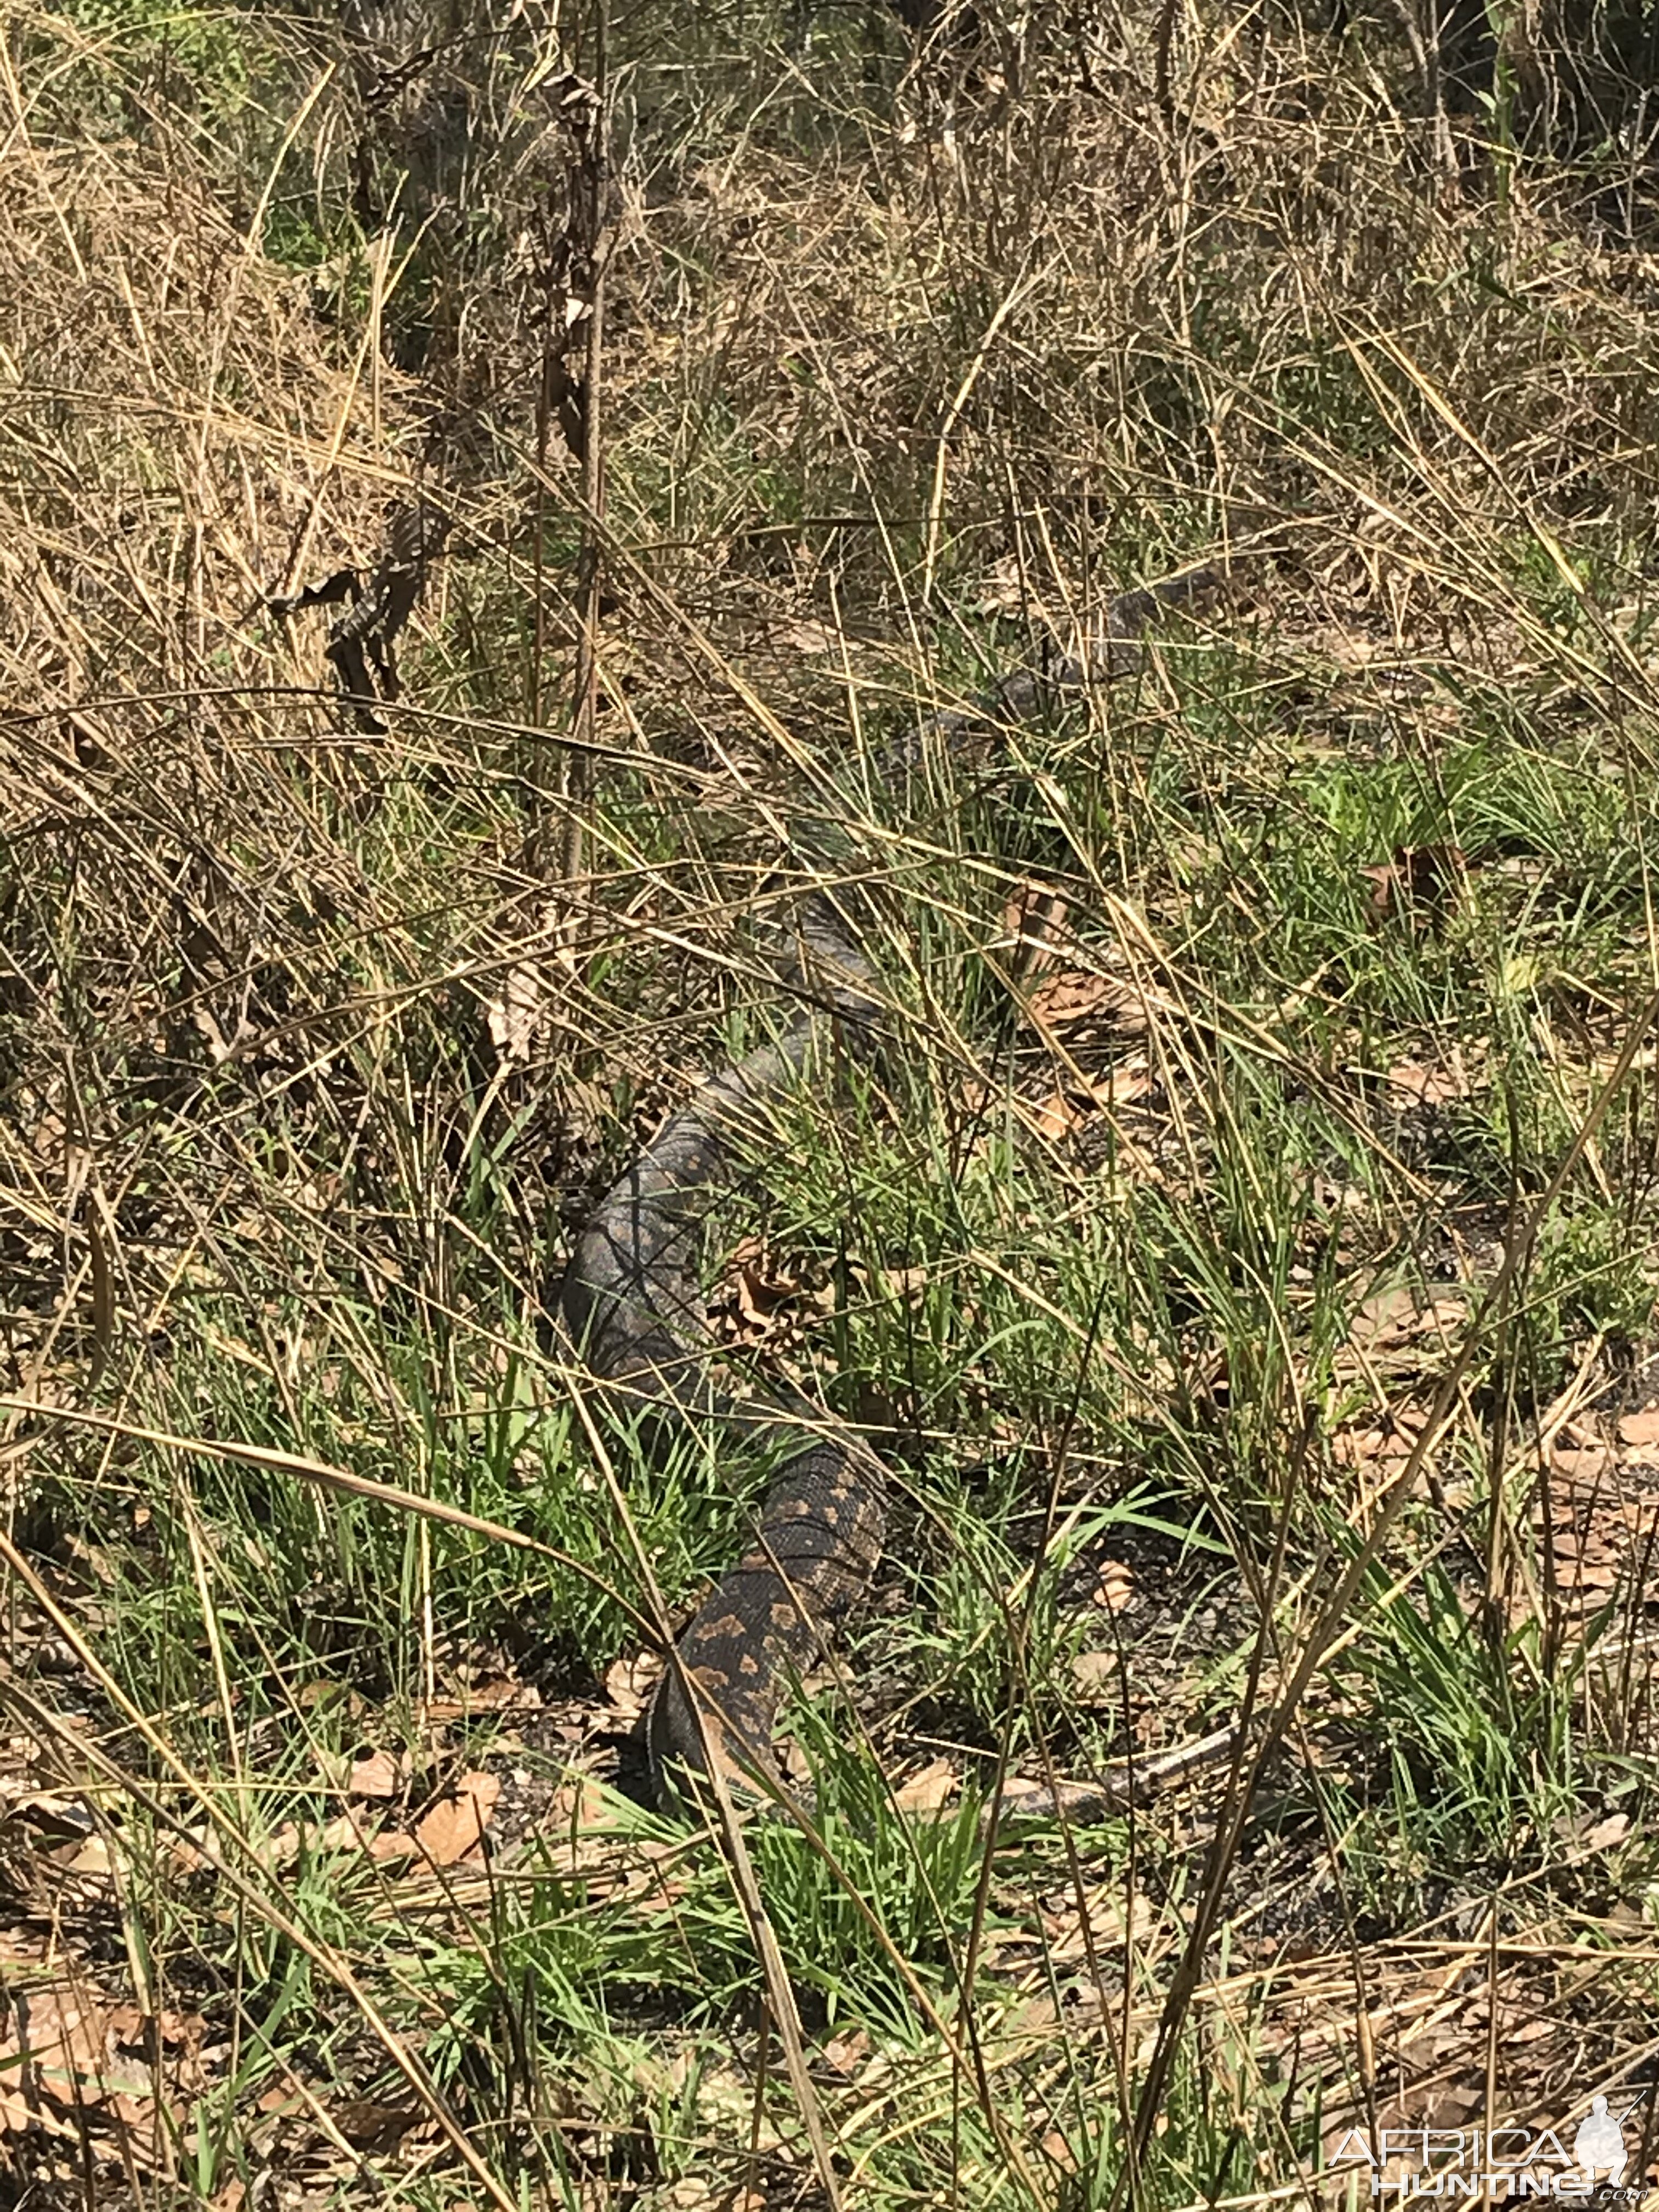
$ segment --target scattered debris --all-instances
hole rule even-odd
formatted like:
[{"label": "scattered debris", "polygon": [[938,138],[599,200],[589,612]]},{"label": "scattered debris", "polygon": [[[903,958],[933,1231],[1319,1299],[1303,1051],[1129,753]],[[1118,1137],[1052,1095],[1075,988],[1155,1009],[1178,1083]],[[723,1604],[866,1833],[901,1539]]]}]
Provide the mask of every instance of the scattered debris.
[{"label": "scattered debris", "polygon": [[1477,866],[1455,842],[1438,842],[1414,848],[1397,847],[1389,862],[1362,867],[1359,873],[1372,886],[1368,902],[1368,916],[1375,926],[1399,918],[1411,929],[1440,922],[1465,896],[1469,874]]},{"label": "scattered debris", "polygon": [[85,2127],[118,2136],[122,2153],[146,2169],[164,2164],[208,2078],[201,2015],[171,2012],[149,2017],[136,2004],[114,2001],[87,1981],[15,1986],[9,1991],[0,2042],[0,2130],[17,2136],[37,2130],[75,2142]]},{"label": "scattered debris", "polygon": [[1128,980],[1092,971],[1069,969],[1050,974],[1027,995],[1023,1005],[1025,1018],[1036,1027],[1062,1030],[1085,1023],[1108,1024],[1127,1035],[1144,1034],[1151,1024],[1147,995]]},{"label": "scattered debris", "polygon": [[1442,1063],[1407,1060],[1397,1063],[1389,1070],[1385,1081],[1393,1103],[1404,1107],[1438,1107],[1472,1097],[1474,1087],[1460,1049],[1454,1044]]}]

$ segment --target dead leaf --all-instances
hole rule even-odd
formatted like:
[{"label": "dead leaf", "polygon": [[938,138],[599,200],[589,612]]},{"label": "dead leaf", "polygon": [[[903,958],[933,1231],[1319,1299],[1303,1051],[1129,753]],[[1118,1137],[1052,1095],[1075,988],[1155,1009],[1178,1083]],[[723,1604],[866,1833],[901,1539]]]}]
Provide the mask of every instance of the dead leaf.
[{"label": "dead leaf", "polygon": [[550,1802],[542,1825],[547,1833],[565,1837],[602,1827],[607,1817],[604,1790],[595,1778],[583,1774],[561,1784]]},{"label": "dead leaf", "polygon": [[1067,2139],[1057,2130],[1050,2130],[1042,2137],[1042,2149],[1049,2160],[1063,2172],[1069,2174],[1077,2172],[1077,2162]]},{"label": "dead leaf", "polygon": [[1091,1083],[1091,1096],[1102,1106],[1117,1107],[1137,1103],[1152,1094],[1158,1082],[1143,1054],[1115,1065],[1104,1077]]},{"label": "dead leaf", "polygon": [[1621,1812],[1607,1817],[1593,1826],[1583,1838],[1583,1846],[1588,1850],[1596,1852],[1609,1850],[1625,1839],[1630,1826],[1629,1817]]},{"label": "dead leaf", "polygon": [[1417,1297],[1409,1287],[1394,1286],[1372,1292],[1356,1308],[1349,1331],[1349,1340],[1364,1346],[1399,1340],[1413,1330],[1418,1313]]},{"label": "dead leaf", "polygon": [[938,1811],[957,1794],[959,1779],[946,1760],[935,1760],[899,1785],[892,1794],[895,1808],[905,1813],[921,1814]]},{"label": "dead leaf", "polygon": [[617,1659],[607,1671],[604,1681],[605,1695],[623,1725],[630,1727],[640,1717],[662,1672],[663,1660],[659,1653],[649,1650]]},{"label": "dead leaf", "polygon": [[1601,1445],[1556,1446],[1546,1497],[1534,1500],[1532,1519],[1544,1547],[1548,1577],[1559,1592],[1577,1595],[1587,1609],[1614,1589],[1653,1524],[1655,1501],[1650,1492],[1626,1495],[1620,1486],[1626,1471],[1641,1462],[1618,1461]]},{"label": "dead leaf", "polygon": [[1403,1460],[1408,1456],[1417,1440],[1417,1425],[1395,1418],[1386,1425],[1377,1425],[1364,1430],[1341,1430],[1332,1437],[1333,1458],[1338,1465],[1354,1467],[1374,1461]]},{"label": "dead leaf", "polygon": [[1061,1091],[1056,1091],[1048,1099],[1034,1109],[1033,1121],[1037,1133],[1048,1141],[1059,1142],[1090,1117],[1090,1104],[1078,1104]]},{"label": "dead leaf", "polygon": [[366,1702],[359,1692],[346,1685],[323,1679],[315,1679],[299,1686],[294,1701],[300,1711],[308,1711],[337,1707],[347,1718],[356,1722],[367,1710]]},{"label": "dead leaf", "polygon": [[73,2135],[78,2129],[58,2116],[100,2110],[123,2130],[128,2149],[147,2166],[157,2160],[165,2126],[183,2124],[184,2107],[169,2098],[164,2108],[156,2099],[158,2060],[167,2090],[198,2092],[203,2085],[199,2057],[204,2024],[199,2015],[167,2013],[151,2018],[135,2005],[109,2002],[96,1990],[58,1984],[14,1994],[8,2024],[0,2034],[0,2128],[20,2133],[37,2127],[48,2135]]},{"label": "dead leaf", "polygon": [[[254,1856],[267,1870],[278,1871],[297,1858],[302,1839],[300,1827],[292,1820],[284,1822],[256,1844]],[[198,1850],[181,1841],[175,1848],[175,1855],[189,1871],[196,1872],[217,1863],[219,1850],[216,1837],[205,1827],[193,1832],[204,1848]]]},{"label": "dead leaf", "polygon": [[52,1853],[67,1872],[85,1877],[108,1878],[112,1871],[111,1850],[108,1841],[103,1835],[94,1834],[69,1847],[64,1854]]},{"label": "dead leaf", "polygon": [[799,1334],[810,1316],[834,1310],[835,1291],[827,1276],[803,1260],[790,1260],[775,1251],[762,1237],[743,1238],[734,1250],[724,1281],[708,1300],[709,1313],[723,1341],[751,1346],[765,1346],[775,1352]]},{"label": "dead leaf", "polygon": [[1567,1589],[1612,1590],[1619,1578],[1617,1559],[1610,1546],[1602,1538],[1592,1533],[1582,1536],[1569,1529],[1555,1533],[1552,1539],[1554,1578],[1559,1587]]},{"label": "dead leaf", "polygon": [[1083,1703],[1103,1704],[1115,1702],[1121,1694],[1120,1662],[1115,1652],[1090,1650],[1075,1655],[1071,1662],[1072,1685]]},{"label": "dead leaf", "polygon": [[974,602],[975,611],[981,615],[1030,613],[1033,605],[1032,595],[1018,554],[1011,551],[1002,554],[985,572],[977,599]]},{"label": "dead leaf", "polygon": [[372,1846],[375,1835],[370,1814],[359,1815],[348,1809],[309,1831],[300,1831],[297,1843],[313,1854],[349,1851]]},{"label": "dead leaf", "polygon": [[1407,1285],[1397,1285],[1373,1291],[1356,1308],[1349,1333],[1349,1343],[1374,1356],[1389,1347],[1454,1340],[1468,1316],[1461,1300],[1445,1297],[1419,1306],[1418,1293]]},{"label": "dead leaf", "polygon": [[541,977],[535,967],[522,963],[507,971],[500,996],[490,1000],[487,1012],[488,1030],[501,1065],[526,1064],[532,1057],[544,1003]]},{"label": "dead leaf", "polygon": [[1150,1024],[1145,997],[1133,985],[1119,978],[1087,971],[1067,969],[1049,975],[1027,995],[1024,1005],[1025,1016],[1035,1026],[1060,1029],[1087,1022],[1109,1023],[1128,1034],[1143,1033]]},{"label": "dead leaf", "polygon": [[1651,1407],[1645,1410],[1626,1414],[1618,1423],[1618,1435],[1621,1443],[1632,1448],[1659,1444],[1659,1407]]},{"label": "dead leaf", "polygon": [[869,2033],[862,2028],[853,2028],[831,2039],[823,2047],[820,2055],[822,2063],[831,2070],[847,2078],[853,2076],[870,2055],[872,2046]]},{"label": "dead leaf", "polygon": [[1091,1603],[1114,1612],[1122,1611],[1134,1595],[1134,1579],[1133,1569],[1126,1563],[1111,1559],[1100,1561],[1096,1587],[1091,1594]]},{"label": "dead leaf", "polygon": [[347,1791],[349,1796],[368,1799],[390,1799],[398,1796],[409,1771],[408,1755],[397,1756],[380,1750],[355,1760],[347,1778]]},{"label": "dead leaf", "polygon": [[426,1717],[432,1722],[447,1722],[489,1711],[501,1712],[515,1711],[537,1711],[543,1708],[542,1694],[533,1685],[524,1683],[510,1674],[485,1675],[460,1681],[458,1694],[431,1698],[424,1708]]},{"label": "dead leaf", "polygon": [[366,2099],[348,2102],[333,2108],[330,2115],[346,2142],[361,2149],[380,2151],[394,2150],[404,2135],[422,2118],[419,2109],[389,2105]]},{"label": "dead leaf", "polygon": [[1459,1054],[1455,1050],[1449,1065],[1437,1065],[1415,1061],[1401,1061],[1389,1071],[1385,1082],[1396,1102],[1407,1106],[1436,1107],[1469,1097],[1473,1088]]},{"label": "dead leaf", "polygon": [[1397,847],[1389,863],[1363,867],[1358,873],[1373,886],[1367,903],[1369,916],[1374,926],[1396,915],[1413,927],[1423,919],[1438,920],[1462,896],[1473,864],[1458,845],[1446,841],[1414,848]]},{"label": "dead leaf", "polygon": [[1156,1081],[1142,1056],[1118,1066],[1103,1078],[1084,1083],[1071,1081],[1034,1109],[1033,1119],[1038,1133],[1054,1141],[1066,1136],[1103,1109],[1110,1109],[1137,1103],[1152,1092]]},{"label": "dead leaf", "polygon": [[1608,1471],[1611,1455],[1605,1448],[1598,1445],[1578,1449],[1557,1443],[1552,1454],[1552,1463],[1558,1472],[1578,1482],[1592,1486]]},{"label": "dead leaf", "polygon": [[440,1801],[423,1817],[414,1831],[414,1842],[423,1859],[433,1867],[441,1868],[454,1865],[478,1848],[500,1795],[501,1778],[481,1771],[465,1774],[455,1786],[454,1794]]}]

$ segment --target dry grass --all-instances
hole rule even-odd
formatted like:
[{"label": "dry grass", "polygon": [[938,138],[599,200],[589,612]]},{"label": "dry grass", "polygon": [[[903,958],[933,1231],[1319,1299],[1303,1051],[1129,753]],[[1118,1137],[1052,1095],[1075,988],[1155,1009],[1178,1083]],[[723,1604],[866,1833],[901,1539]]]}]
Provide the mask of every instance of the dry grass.
[{"label": "dry grass", "polygon": [[[617,239],[607,357],[608,611],[580,882],[547,872],[569,778],[575,457],[538,422],[543,331],[567,155],[553,66],[588,66],[522,10],[406,79],[422,26],[385,22],[374,50],[319,21],[141,10],[19,19],[1,106],[2,1262],[9,1648],[0,2125],[18,2203],[1239,2204],[1311,2195],[1351,2124],[1571,2124],[1652,2078],[1654,259],[1585,203],[1582,171],[1503,159],[1502,198],[1449,193],[1410,72],[1375,26],[1338,49],[1291,20],[1222,8],[1177,12],[1168,101],[1157,98],[1156,27],[1040,15],[913,54],[894,23],[653,18],[613,25]],[[627,1474],[640,1545],[678,1605],[729,1555],[743,1503],[691,1452],[636,1465],[625,1438],[590,1430],[545,1292],[569,1227],[661,1109],[770,1017],[764,934],[755,928],[798,865],[787,831],[829,805],[877,887],[902,1050],[866,1099],[804,1098],[722,1213],[726,1332],[885,1437],[902,1502],[849,1705],[802,1710],[826,1856],[782,1830],[754,1838],[758,1889],[805,2016],[811,2087],[782,2076],[751,1928],[708,1839],[640,1809],[623,1741],[647,1669],[638,1555],[605,1488],[606,1453]],[[1110,592],[1202,556],[1224,562],[1231,606],[1172,637],[1090,713],[929,767],[925,790],[871,786],[884,737]],[[372,564],[391,503],[437,496],[458,530],[404,644],[404,699],[368,739],[331,694],[325,617],[278,622],[265,601],[343,564]],[[1006,1838],[982,1875],[975,1796],[1002,1758],[1082,1775],[1283,1705],[1283,1747],[1260,1775],[1205,1772],[1132,1822]]]}]

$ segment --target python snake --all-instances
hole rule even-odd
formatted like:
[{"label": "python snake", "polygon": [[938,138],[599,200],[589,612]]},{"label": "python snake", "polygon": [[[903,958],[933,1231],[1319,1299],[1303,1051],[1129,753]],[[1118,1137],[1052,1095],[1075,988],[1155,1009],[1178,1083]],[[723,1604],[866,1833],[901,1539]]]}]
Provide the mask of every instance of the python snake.
[{"label": "python snake", "polygon": [[[774,1450],[778,1462],[749,1547],[718,1583],[682,1633],[649,1704],[646,1737],[658,1796],[675,1802],[677,1778],[704,1774],[714,1759],[727,1778],[779,1779],[771,1741],[780,1701],[869,1586],[881,1553],[886,1516],[886,1472],[872,1443],[787,1386],[739,1400],[714,1379],[718,1352],[698,1275],[702,1222],[713,1194],[738,1179],[769,1105],[799,1079],[834,1068],[836,1058],[872,1063],[884,1047],[880,974],[857,917],[855,895],[826,885],[821,878],[793,901],[787,917],[792,940],[778,979],[798,1010],[779,1036],[717,1072],[665,1125],[599,1205],[578,1237],[558,1298],[573,1344],[617,1414],[701,1431],[711,1421]],[[1111,600],[1084,650],[1042,672],[1014,671],[973,705],[908,727],[876,760],[875,780],[902,787],[931,737],[949,751],[976,731],[1029,719],[1049,696],[1075,697],[1138,666],[1142,632],[1166,611],[1211,604],[1221,589],[1216,571],[1205,568]]]}]

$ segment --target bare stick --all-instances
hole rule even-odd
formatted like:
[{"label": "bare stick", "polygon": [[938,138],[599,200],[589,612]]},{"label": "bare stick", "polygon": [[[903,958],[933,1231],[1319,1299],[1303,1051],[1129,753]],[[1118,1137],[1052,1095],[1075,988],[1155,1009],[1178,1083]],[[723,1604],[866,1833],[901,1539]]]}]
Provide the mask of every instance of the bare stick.
[{"label": "bare stick", "polygon": [[606,216],[610,183],[606,55],[607,26],[606,0],[595,0],[594,115],[585,165],[591,278],[582,394],[582,517],[578,579],[581,617],[576,653],[572,731],[578,745],[567,757],[566,787],[568,804],[565,823],[562,872],[568,890],[576,891],[586,867],[586,818],[592,797],[592,761],[584,748],[593,740],[598,697],[598,640],[602,593],[605,482],[602,422],[602,374],[606,272],[614,235]]},{"label": "bare stick", "polygon": [[1155,98],[1166,127],[1172,134],[1176,121],[1171,84],[1171,67],[1173,37],[1179,0],[1164,0],[1158,23],[1155,57]]}]

